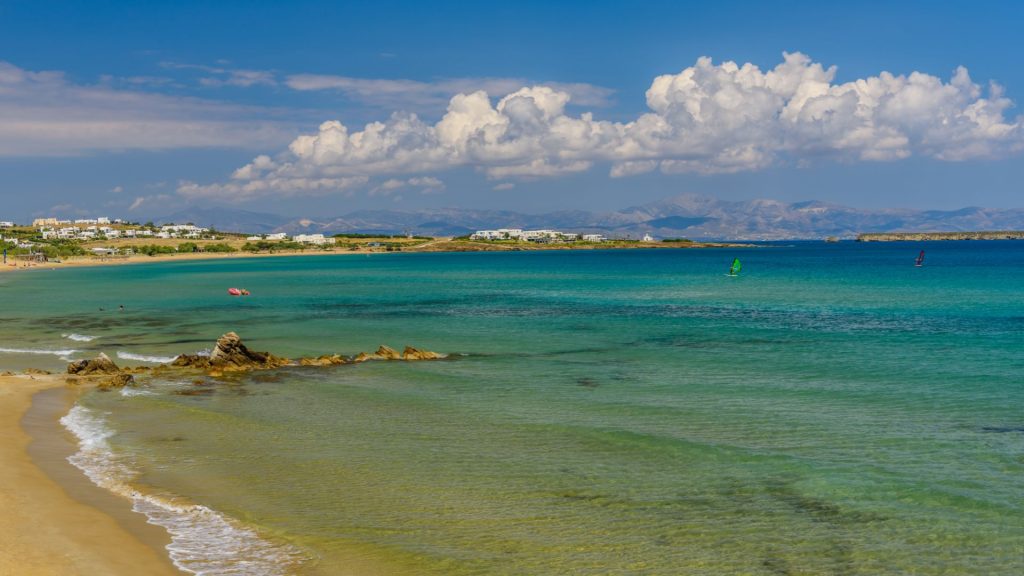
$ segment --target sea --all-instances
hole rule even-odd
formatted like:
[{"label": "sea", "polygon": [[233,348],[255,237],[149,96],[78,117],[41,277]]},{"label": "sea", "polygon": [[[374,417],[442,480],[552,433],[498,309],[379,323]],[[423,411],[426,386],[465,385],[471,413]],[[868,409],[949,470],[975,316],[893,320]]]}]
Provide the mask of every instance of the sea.
[{"label": "sea", "polygon": [[[79,449],[70,459],[87,477],[170,533],[169,556],[183,571],[205,575],[851,575],[1018,575],[1024,573],[1024,241],[920,243],[791,242],[736,248],[351,255],[154,262],[138,265],[23,271],[0,276],[0,369],[52,368],[103,352],[120,364],[155,366],[181,353],[205,353],[222,333],[236,331],[251,348],[294,357],[413,346],[446,354],[445,360],[286,368],[226,377],[160,376],[119,391],[83,393],[60,422]],[[738,277],[726,275],[734,257],[744,264]],[[228,287],[248,288],[249,297],[229,297]],[[913,265],[923,248],[924,266]]]}]

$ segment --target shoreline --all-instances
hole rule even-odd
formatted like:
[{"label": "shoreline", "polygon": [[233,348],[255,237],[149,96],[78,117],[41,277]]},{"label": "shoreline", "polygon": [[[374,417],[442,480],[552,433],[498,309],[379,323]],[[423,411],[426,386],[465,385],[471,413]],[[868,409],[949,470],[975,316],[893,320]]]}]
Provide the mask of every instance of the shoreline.
[{"label": "shoreline", "polygon": [[63,268],[113,266],[163,262],[205,260],[218,260],[308,256],[324,256],[440,253],[576,251],[606,250],[669,249],[745,248],[756,247],[752,244],[723,242],[661,243],[646,243],[626,245],[569,245],[523,246],[504,244],[466,243],[443,240],[436,240],[398,251],[390,252],[378,249],[285,251],[273,252],[200,252],[175,254],[145,255],[111,258],[85,257],[74,257],[58,262],[19,263],[0,265],[0,273],[33,270],[54,270]]},{"label": "shoreline", "polygon": [[[78,496],[89,493],[88,486],[102,492],[82,475],[80,484],[70,471],[79,472],[68,463],[67,480],[75,486],[70,489],[47,473],[48,465],[40,466],[36,458],[59,459],[66,439],[59,437],[58,423],[49,421],[53,413],[33,411],[33,404],[37,394],[62,389],[66,384],[60,375],[0,376],[0,432],[4,439],[0,444],[0,457],[5,465],[0,468],[0,514],[5,520],[0,526],[0,548],[6,553],[0,556],[0,575],[38,576],[61,575],[137,575],[172,576],[182,574],[171,563],[164,550],[154,546],[154,532],[145,530],[142,539],[137,535],[135,519],[126,515],[134,514],[125,504],[123,520],[115,510],[106,511],[100,492],[95,492],[84,502]],[[50,402],[65,403],[68,397],[57,394]],[[33,438],[29,430],[40,433],[46,440]],[[145,524],[141,515],[137,521]]]}]

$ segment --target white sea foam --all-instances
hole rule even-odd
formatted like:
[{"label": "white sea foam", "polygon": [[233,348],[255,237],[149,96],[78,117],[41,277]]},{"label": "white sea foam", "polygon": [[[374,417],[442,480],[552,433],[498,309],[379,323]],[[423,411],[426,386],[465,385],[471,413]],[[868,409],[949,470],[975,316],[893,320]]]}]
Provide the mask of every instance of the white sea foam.
[{"label": "white sea foam", "polygon": [[89,342],[94,340],[98,337],[73,333],[68,333],[66,334],[62,334],[62,337],[70,340],[82,342]]},{"label": "white sea foam", "polygon": [[300,551],[290,546],[275,544],[261,538],[253,531],[207,507],[184,502],[176,498],[165,498],[140,492],[130,485],[135,473],[124,459],[111,450],[108,440],[113,434],[99,414],[76,404],[60,422],[79,439],[79,451],[67,459],[83,471],[87,477],[99,486],[132,501],[134,511],[144,514],[150,523],[164,527],[172,538],[166,548],[174,564],[183,571],[203,576],[225,576],[232,575],[275,576],[290,573],[304,558]]},{"label": "white sea foam", "polygon": [[162,364],[172,362],[176,357],[157,356],[143,355],[131,353],[130,352],[118,351],[116,355],[120,359]]},{"label": "white sea foam", "polygon": [[153,396],[157,395],[155,392],[134,387],[125,386],[125,387],[120,388],[120,395],[124,397],[143,396]]},{"label": "white sea foam", "polygon": [[0,353],[21,354],[44,355],[53,355],[65,361],[71,361],[70,355],[71,356],[79,351],[72,349],[59,349],[55,350],[37,349],[24,349],[0,347]]}]

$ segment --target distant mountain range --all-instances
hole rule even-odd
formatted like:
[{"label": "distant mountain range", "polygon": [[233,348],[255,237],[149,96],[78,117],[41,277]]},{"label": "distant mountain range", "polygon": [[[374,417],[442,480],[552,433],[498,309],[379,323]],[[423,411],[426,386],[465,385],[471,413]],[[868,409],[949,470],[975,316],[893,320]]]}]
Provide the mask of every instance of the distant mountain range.
[{"label": "distant mountain range", "polygon": [[449,208],[410,211],[360,210],[333,218],[293,218],[221,207],[193,208],[161,218],[161,222],[192,223],[221,230],[260,233],[276,232],[299,233],[409,233],[433,236],[458,236],[482,229],[508,228],[541,229],[598,233],[611,237],[637,237],[646,234],[663,238],[762,240],[815,239],[831,236],[851,238],[862,232],[1012,230],[1024,230],[1024,209],[1001,210],[972,207],[952,211],[895,209],[865,210],[816,201],[785,203],[773,200],[728,201],[692,194],[678,196],[613,212],[559,211],[541,214],[528,214],[511,211]]}]

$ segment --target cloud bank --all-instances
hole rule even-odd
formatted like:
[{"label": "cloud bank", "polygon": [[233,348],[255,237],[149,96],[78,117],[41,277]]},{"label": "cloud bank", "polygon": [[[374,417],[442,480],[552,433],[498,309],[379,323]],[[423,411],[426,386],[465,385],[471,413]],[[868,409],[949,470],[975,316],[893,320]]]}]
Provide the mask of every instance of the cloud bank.
[{"label": "cloud bank", "polygon": [[98,151],[220,147],[260,149],[280,145],[294,137],[295,132],[283,124],[267,119],[268,110],[117,88],[105,84],[85,85],[70,82],[61,72],[33,72],[0,60],[0,156],[66,156]]},{"label": "cloud bank", "polygon": [[995,83],[986,90],[971,80],[966,68],[958,68],[948,82],[921,72],[898,76],[886,72],[840,84],[834,83],[836,67],[827,68],[800,53],[785,53],[783,62],[767,72],[752,64],[714,63],[706,56],[679,73],[657,76],[645,94],[649,111],[629,122],[601,121],[588,112],[575,116],[565,113],[570,93],[550,86],[522,87],[493,102],[484,90],[452,96],[442,120],[430,125],[414,114],[396,112],[387,121],[370,123],[354,132],[337,120],[322,123],[316,133],[298,137],[277,157],[261,156],[235,172],[230,182],[206,186],[185,182],[181,190],[185,195],[224,194],[248,198],[259,194],[325,192],[336,183],[343,190],[376,176],[425,175],[460,167],[475,167],[495,179],[542,178],[588,170],[596,163],[609,164],[611,177],[625,177],[655,170],[667,173],[730,173],[822,158],[843,161],[888,161],[918,156],[950,161],[1004,157],[1024,150],[1024,120],[1006,117],[1012,103]]}]

